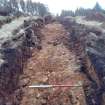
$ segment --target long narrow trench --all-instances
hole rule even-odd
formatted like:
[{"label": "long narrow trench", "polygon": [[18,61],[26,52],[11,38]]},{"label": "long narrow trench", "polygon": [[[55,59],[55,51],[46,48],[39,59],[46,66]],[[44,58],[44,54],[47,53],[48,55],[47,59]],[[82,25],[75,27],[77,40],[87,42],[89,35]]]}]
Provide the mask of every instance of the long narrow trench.
[{"label": "long narrow trench", "polygon": [[35,49],[33,50],[32,57],[26,62],[28,62],[27,65],[25,65],[23,73],[20,77],[20,84],[23,83],[21,84],[27,83],[27,86],[23,87],[23,97],[21,103],[21,105],[86,105],[84,93],[82,85],[81,87],[75,87],[59,88],[35,89],[27,87],[30,85],[41,84],[53,84],[72,85],[79,85],[81,81],[81,83],[87,82],[85,75],[79,72],[80,68],[79,62],[75,54],[72,50],[68,49],[68,48],[64,43],[66,40],[67,42],[68,34],[68,33],[61,24],[57,23],[53,23],[45,26],[41,31],[43,37],[42,38],[42,48],[40,51]]}]

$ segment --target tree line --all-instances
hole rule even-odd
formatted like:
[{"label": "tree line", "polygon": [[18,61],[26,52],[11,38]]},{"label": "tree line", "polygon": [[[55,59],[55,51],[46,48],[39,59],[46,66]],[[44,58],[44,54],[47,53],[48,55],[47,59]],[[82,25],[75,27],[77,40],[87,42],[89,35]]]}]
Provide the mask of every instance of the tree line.
[{"label": "tree line", "polygon": [[32,15],[44,16],[44,15],[49,13],[48,8],[47,6],[42,3],[36,2],[32,2],[32,0],[26,0],[28,1],[20,0],[0,0],[0,14],[2,14],[6,15],[10,14],[14,15],[18,13],[22,13]]},{"label": "tree line", "polygon": [[61,14],[59,15],[62,16],[86,16],[92,13],[99,12],[105,13],[105,10],[103,9],[102,8],[98,2],[97,2],[94,7],[93,9],[89,9],[79,8],[74,11],[68,10],[62,10]]}]

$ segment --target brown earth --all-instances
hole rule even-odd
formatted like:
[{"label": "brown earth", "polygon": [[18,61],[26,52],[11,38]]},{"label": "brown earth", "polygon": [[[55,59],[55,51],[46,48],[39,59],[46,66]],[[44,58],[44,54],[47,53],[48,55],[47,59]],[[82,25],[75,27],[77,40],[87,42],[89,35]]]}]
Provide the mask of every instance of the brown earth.
[{"label": "brown earth", "polygon": [[73,85],[79,85],[80,81],[83,85],[88,82],[85,75],[79,72],[80,68],[79,60],[77,58],[74,52],[67,47],[64,43],[67,40],[68,36],[68,32],[64,29],[62,25],[58,23],[53,23],[45,26],[41,31],[43,37],[42,40],[41,45],[42,43],[42,48],[40,51],[36,49],[33,50],[32,57],[28,60],[28,64],[25,65],[23,75],[20,76],[20,85],[26,84],[26,86],[23,86],[23,98],[21,102],[21,105],[86,105],[85,97],[83,87],[79,87],[55,88],[37,89],[30,88],[27,86],[31,85],[40,84],[50,84]]}]

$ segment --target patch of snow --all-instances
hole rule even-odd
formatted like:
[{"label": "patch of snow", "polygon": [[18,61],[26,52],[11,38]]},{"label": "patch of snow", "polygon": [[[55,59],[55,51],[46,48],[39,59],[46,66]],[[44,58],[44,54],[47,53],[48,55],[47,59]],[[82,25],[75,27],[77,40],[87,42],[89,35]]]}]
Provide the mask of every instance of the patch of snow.
[{"label": "patch of snow", "polygon": [[84,19],[84,16],[79,16],[75,17],[75,19],[78,24],[82,24],[88,26],[101,27],[101,26],[103,23],[102,22],[92,21],[88,21]]},{"label": "patch of snow", "polygon": [[20,3],[18,3],[19,11],[23,12],[22,8],[21,7]]},{"label": "patch of snow", "polygon": [[1,29],[0,30],[0,47],[2,43],[7,40],[12,38],[13,36],[12,32],[16,29],[23,24],[24,20],[28,20],[30,18],[28,17],[22,17],[18,18],[12,21],[11,23],[3,25]]}]

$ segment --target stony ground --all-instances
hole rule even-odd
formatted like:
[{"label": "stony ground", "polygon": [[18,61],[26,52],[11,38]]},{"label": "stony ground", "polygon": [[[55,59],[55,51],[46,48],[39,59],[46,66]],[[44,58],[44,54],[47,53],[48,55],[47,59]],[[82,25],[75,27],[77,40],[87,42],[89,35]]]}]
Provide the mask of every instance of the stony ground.
[{"label": "stony ground", "polygon": [[86,78],[82,73],[81,75],[79,71],[80,69],[79,61],[76,59],[76,55],[75,55],[72,50],[68,49],[68,47],[63,43],[67,40],[68,34],[61,24],[57,23],[47,24],[41,31],[42,35],[42,50],[39,51],[39,50],[34,49],[33,52],[32,57],[28,60],[28,64],[25,65],[23,75],[20,76],[20,85],[23,84],[27,84],[27,86],[23,87],[23,98],[21,102],[21,105],[86,105],[85,100],[84,92],[83,91],[83,87],[78,87],[56,88],[36,89],[31,88],[27,87],[30,85],[41,84],[52,84],[71,85],[80,85],[80,81],[82,83],[86,82]]},{"label": "stony ground", "polygon": [[[56,22],[48,24],[43,27],[36,27],[36,24],[30,23],[28,24],[33,24],[31,28],[33,29],[31,34],[29,29],[25,32],[32,36],[33,40],[30,40],[35,42],[34,46],[31,47],[24,45],[25,37],[23,37],[27,34],[22,34],[21,39],[19,36],[23,31],[24,27],[20,27],[24,24],[24,20],[28,20],[32,18],[36,19],[38,17],[20,17],[14,19],[7,24],[5,22],[0,29],[0,47],[4,47],[0,51],[0,55],[1,57],[0,62],[1,66],[0,73],[0,105],[86,105],[86,103],[93,105],[93,104],[102,105],[97,103],[97,102],[101,100],[99,95],[100,89],[100,81],[102,81],[104,85],[104,74],[103,76],[104,70],[104,61],[105,55],[103,50],[104,48],[104,38],[105,36],[104,23],[93,21],[88,21],[81,17],[76,17],[75,19],[77,24],[72,23],[72,21],[66,23],[61,25],[60,23]],[[41,85],[39,84],[59,85],[57,84],[64,85],[70,85],[73,87],[68,87],[44,88],[46,89],[38,88],[29,88],[30,85]],[[99,82],[99,79],[94,68],[93,63],[100,71],[99,64],[101,68],[102,74],[101,79]],[[90,58],[94,58],[96,56],[88,56],[83,52],[84,46],[87,51],[97,56],[91,63]],[[92,46],[85,46],[87,44],[81,42],[85,42],[91,44]],[[19,34],[15,35],[15,31]],[[32,51],[32,57],[31,53],[30,48]],[[73,29],[75,31],[73,34]],[[24,62],[24,67],[22,66]],[[95,81],[98,86],[96,86]],[[89,31],[89,33],[85,32]],[[74,85],[80,86],[78,87]],[[103,96],[104,99],[104,93]],[[85,89],[85,94],[84,92]]]}]

